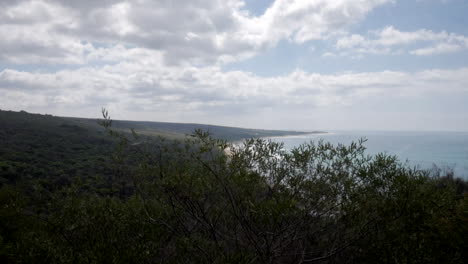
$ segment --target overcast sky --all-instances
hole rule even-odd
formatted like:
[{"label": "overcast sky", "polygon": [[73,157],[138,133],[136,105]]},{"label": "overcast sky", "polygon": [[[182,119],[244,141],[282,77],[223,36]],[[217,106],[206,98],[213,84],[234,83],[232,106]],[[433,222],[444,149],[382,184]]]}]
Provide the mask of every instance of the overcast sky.
[{"label": "overcast sky", "polygon": [[445,130],[468,131],[468,0],[208,0],[137,0],[125,1],[103,0],[53,0],[45,1],[0,0],[0,110],[17,110],[66,116],[99,117],[101,107],[106,107],[115,119],[203,123],[258,128],[320,130]]}]

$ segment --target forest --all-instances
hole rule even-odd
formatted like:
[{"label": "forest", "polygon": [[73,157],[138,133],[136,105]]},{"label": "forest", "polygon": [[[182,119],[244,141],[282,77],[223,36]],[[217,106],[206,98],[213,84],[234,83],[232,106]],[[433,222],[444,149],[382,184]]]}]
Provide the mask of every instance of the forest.
[{"label": "forest", "polygon": [[412,168],[388,154],[367,155],[364,140],[347,145],[334,145],[321,141],[307,143],[286,152],[281,144],[266,140],[260,137],[286,132],[244,130],[221,127],[202,127],[165,123],[165,131],[161,126],[112,120],[104,109],[101,120],[65,118],[19,112],[0,111],[0,262],[5,263],[377,263],[465,263],[468,232],[467,182],[448,171]]}]

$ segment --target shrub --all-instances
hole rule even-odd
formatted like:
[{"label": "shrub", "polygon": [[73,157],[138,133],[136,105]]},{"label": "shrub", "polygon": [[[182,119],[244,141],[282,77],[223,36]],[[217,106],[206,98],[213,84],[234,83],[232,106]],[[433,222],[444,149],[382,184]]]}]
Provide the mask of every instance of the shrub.
[{"label": "shrub", "polygon": [[[114,157],[115,167],[116,191],[100,191],[77,184],[59,191],[36,190],[34,201],[25,202],[6,186],[0,190],[2,239],[3,246],[2,257],[10,262],[89,263],[376,263],[462,263],[465,258],[467,206],[465,192],[458,186],[467,186],[464,181],[451,178],[430,177],[429,172],[409,168],[399,162],[395,157],[382,154],[367,157],[362,141],[346,146],[321,142],[304,144],[288,152],[280,144],[261,139],[246,140],[241,146],[212,138],[206,133],[198,131],[184,142],[169,141],[156,144],[138,138],[133,141],[123,133],[112,131],[113,135],[121,139]],[[92,179],[88,179],[85,184],[92,184]],[[23,219],[16,224],[12,219]],[[103,125],[109,129],[110,122]]]}]

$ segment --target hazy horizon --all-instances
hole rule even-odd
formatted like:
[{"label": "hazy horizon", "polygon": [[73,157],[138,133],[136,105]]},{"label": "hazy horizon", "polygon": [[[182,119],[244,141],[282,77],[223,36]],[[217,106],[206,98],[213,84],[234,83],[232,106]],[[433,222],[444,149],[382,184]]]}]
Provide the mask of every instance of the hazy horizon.
[{"label": "hazy horizon", "polygon": [[[433,133],[468,133],[468,130],[403,130],[392,130],[370,129],[293,129],[283,128],[283,129],[263,127],[246,127],[218,124],[220,123],[208,123],[186,122],[161,121],[159,120],[149,120],[141,119],[143,120],[133,119],[116,119],[111,116],[111,119],[117,121],[144,122],[158,122],[163,123],[186,124],[197,124],[204,125],[221,126],[238,128],[253,129],[276,130],[290,131],[305,132],[311,132],[311,134],[317,134],[317,132],[323,132],[329,134],[344,132],[368,132],[383,133],[387,132],[420,133],[424,132]],[[27,110],[26,112],[31,114],[50,115],[58,117],[71,118],[97,119],[102,119],[102,114],[101,116],[97,115],[93,117],[71,116],[56,115],[48,113],[28,112]],[[285,136],[277,136],[280,137],[301,137],[301,135],[287,135]],[[16,110],[12,110],[0,109],[6,111],[13,111],[17,112]],[[24,110],[18,110],[21,111],[26,111]]]},{"label": "hazy horizon", "polygon": [[270,0],[184,1],[180,0],[142,1],[105,0],[101,1],[18,0],[8,0],[0,2],[0,109],[85,118],[99,118],[101,107],[108,109],[113,119],[126,120],[208,124],[259,129],[346,131],[468,131],[468,1],[464,0],[302,0]]}]

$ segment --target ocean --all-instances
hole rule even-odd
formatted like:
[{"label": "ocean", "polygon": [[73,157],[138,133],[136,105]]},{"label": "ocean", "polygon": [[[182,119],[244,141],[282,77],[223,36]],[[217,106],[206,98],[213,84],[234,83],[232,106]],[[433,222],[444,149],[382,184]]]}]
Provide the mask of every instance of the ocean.
[{"label": "ocean", "polygon": [[396,132],[392,131],[334,131],[324,134],[310,134],[298,136],[273,137],[269,138],[273,141],[284,143],[284,148],[287,150],[304,143],[322,139],[333,144],[343,143],[348,144],[353,141],[357,141],[361,138],[368,139],[364,144],[367,154],[386,153],[391,155],[395,155],[403,162],[407,162],[408,165],[412,167],[416,166],[422,169],[430,169],[435,165],[441,168],[449,168],[453,169],[455,176],[468,179],[468,132],[404,132],[400,131]]}]

